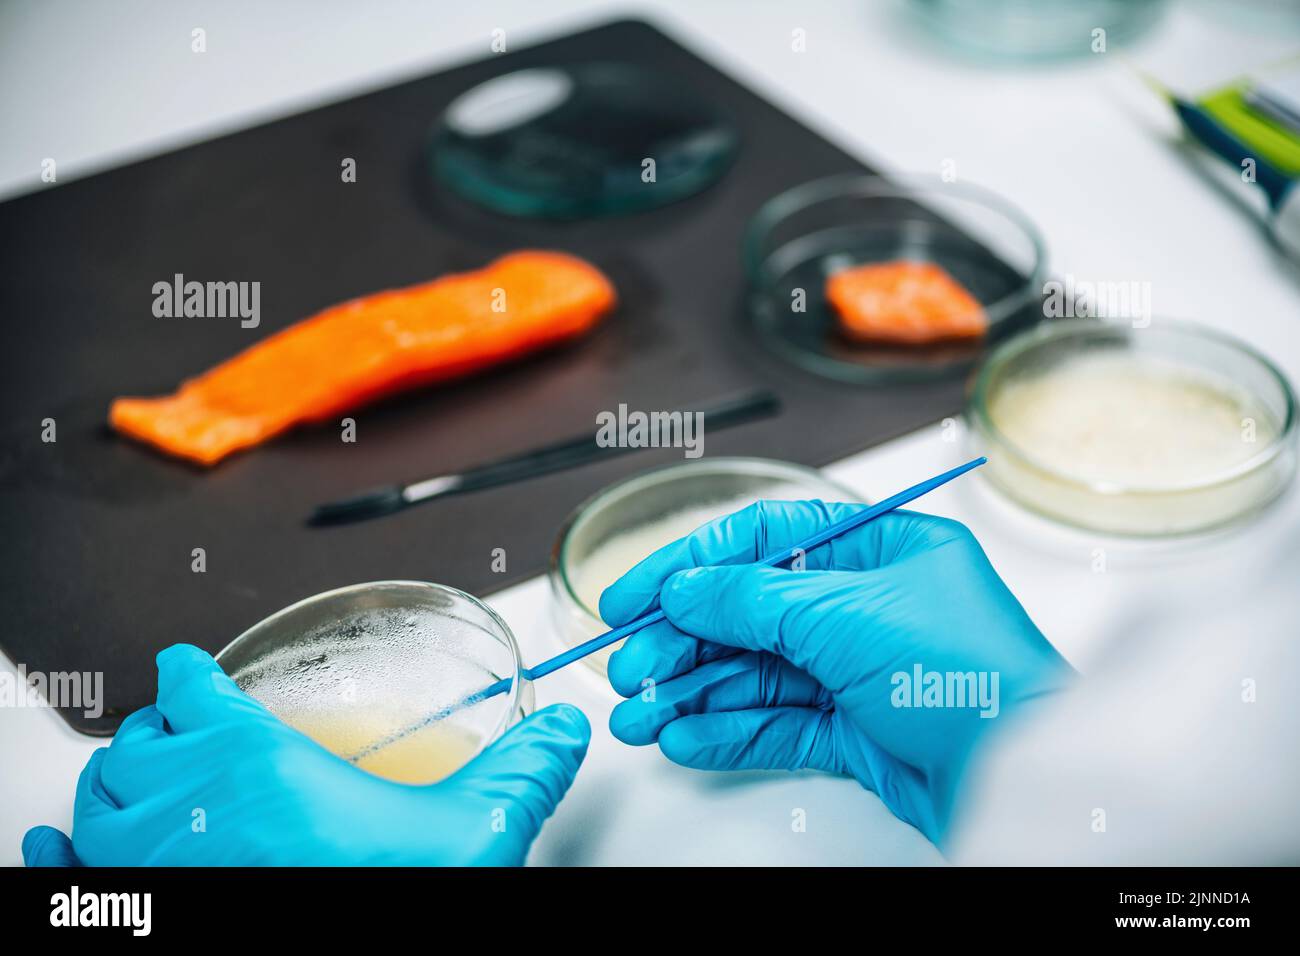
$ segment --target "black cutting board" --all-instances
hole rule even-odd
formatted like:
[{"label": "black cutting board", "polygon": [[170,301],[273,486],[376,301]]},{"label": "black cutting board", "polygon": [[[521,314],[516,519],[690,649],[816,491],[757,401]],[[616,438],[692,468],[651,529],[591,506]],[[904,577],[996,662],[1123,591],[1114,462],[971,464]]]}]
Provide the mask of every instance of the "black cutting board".
[{"label": "black cutting board", "polygon": [[[312,530],[302,523],[313,505],[377,484],[452,470],[594,428],[597,410],[686,407],[761,383],[778,391],[786,405],[781,417],[705,436],[706,455],[763,455],[820,465],[949,415],[961,406],[962,381],[863,389],[816,379],[762,350],[742,323],[741,232],[762,202],[783,189],[823,175],[864,169],[862,165],[645,23],[621,21],[533,47],[483,60],[16,199],[0,206],[0,309],[6,329],[0,481],[5,611],[1,642],[11,660],[33,672],[103,672],[106,708],[99,720],[60,711],[78,731],[109,735],[126,714],[154,699],[154,653],[181,640],[215,652],[251,624],[296,599],[353,582],[393,578],[439,581],[482,595],[541,572],[560,521],[582,499],[617,478],[680,458],[681,451],[647,449],[587,468],[430,504],[393,517],[345,527]],[[357,442],[346,445],[334,425],[301,430],[203,471],[109,433],[103,422],[114,395],[162,393],[273,331],[343,299],[483,264],[501,252],[524,246],[559,247],[590,258],[616,281],[623,304],[603,327],[581,343],[461,383],[411,394],[357,412]],[[433,121],[451,98],[496,74],[528,66],[611,60],[639,64],[693,86],[732,113],[743,140],[738,161],[717,185],[676,205],[630,217],[558,224],[515,220],[469,208],[431,186],[422,159]],[[152,315],[153,284],[179,273],[190,279],[261,281],[261,327],[250,332],[231,319],[161,319]],[[341,183],[342,158],[357,159],[357,183]],[[494,548],[506,549],[506,573],[491,570]],[[45,418],[55,419],[57,442],[41,441]],[[206,572],[192,571],[194,548],[205,549]]]}]

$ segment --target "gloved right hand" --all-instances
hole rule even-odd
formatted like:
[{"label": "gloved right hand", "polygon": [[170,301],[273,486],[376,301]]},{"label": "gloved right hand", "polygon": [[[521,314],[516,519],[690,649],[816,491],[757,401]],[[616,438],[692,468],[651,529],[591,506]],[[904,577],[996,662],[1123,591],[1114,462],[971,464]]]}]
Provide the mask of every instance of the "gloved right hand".
[{"label": "gloved right hand", "polygon": [[[748,563],[798,542],[863,505],[764,501],[704,526],[644,560],[602,594],[601,614],[610,626],[622,625],[660,603],[668,618],[632,636],[608,663],[609,679],[625,700],[610,715],[611,732],[629,745],[656,743],[670,760],[701,769],[812,768],[853,775],[899,816],[939,843],[947,827],[957,782],[977,738],[1034,698],[1062,689],[1074,675],[998,576],[970,531],[955,521],[902,511],[887,514],[805,555],[803,570],[774,569]],[[955,707],[957,686],[977,697]],[[930,673],[939,675],[940,687],[927,689]],[[977,699],[981,685],[990,695],[983,707]]]},{"label": "gloved right hand", "polygon": [[135,712],[125,720],[110,746],[94,751],[77,787],[72,838],[51,827],[35,827],[23,839],[24,858],[29,866],[216,865],[514,865],[522,863],[534,838],[574,779],[589,743],[590,727],[580,710],[559,704],[530,715],[449,778],[429,786],[405,785],[376,777],[328,751],[283,722],[238,688],[207,653],[189,645],[175,645],[158,654],[159,684],[157,704]]}]

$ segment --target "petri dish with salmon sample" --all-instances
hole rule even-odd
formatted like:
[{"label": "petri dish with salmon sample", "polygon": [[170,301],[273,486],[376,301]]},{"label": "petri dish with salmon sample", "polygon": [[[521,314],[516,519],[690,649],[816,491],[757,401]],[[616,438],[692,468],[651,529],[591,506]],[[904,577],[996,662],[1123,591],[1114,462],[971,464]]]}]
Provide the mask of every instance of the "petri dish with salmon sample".
[{"label": "petri dish with salmon sample", "polygon": [[868,385],[949,377],[969,371],[992,344],[1041,320],[1041,295],[1046,277],[1046,246],[1036,227],[1021,211],[995,194],[971,184],[921,177],[884,178],[853,173],[809,182],[777,195],[761,207],[747,227],[743,252],[749,287],[747,314],[761,341],[787,360],[822,377]]}]

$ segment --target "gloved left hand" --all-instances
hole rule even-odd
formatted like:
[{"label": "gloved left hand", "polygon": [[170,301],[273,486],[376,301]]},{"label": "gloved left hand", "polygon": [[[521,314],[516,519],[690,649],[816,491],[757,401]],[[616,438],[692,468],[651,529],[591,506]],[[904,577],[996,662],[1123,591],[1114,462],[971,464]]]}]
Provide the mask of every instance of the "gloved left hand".
[{"label": "gloved left hand", "polygon": [[530,716],[445,781],[429,786],[412,786],[381,779],[336,756],[286,724],[240,690],[208,654],[190,645],[177,645],[160,652],[158,702],[127,717],[110,746],[96,750],[79,778],[71,839],[51,827],[36,827],[25,836],[22,849],[28,866],[104,865],[514,865],[522,863],[534,838],[572,782],[589,746],[590,728],[582,713],[569,705],[555,705]]}]

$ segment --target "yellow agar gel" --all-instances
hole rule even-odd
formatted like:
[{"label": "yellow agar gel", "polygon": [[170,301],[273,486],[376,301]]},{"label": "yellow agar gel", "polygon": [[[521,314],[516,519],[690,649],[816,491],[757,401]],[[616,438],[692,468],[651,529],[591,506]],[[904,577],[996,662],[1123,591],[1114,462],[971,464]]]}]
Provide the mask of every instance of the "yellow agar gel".
[{"label": "yellow agar gel", "polygon": [[1213,526],[1244,512],[1252,501],[1267,500],[1276,481],[1273,470],[1240,470],[1276,440],[1281,430],[1269,410],[1250,393],[1211,372],[1143,355],[1082,354],[1042,371],[1003,383],[988,400],[988,416],[1008,443],[1026,457],[990,451],[989,477],[1034,510],[1090,529],[1123,534],[1160,535]]},{"label": "yellow agar gel", "polygon": [[[460,769],[478,750],[480,743],[478,736],[461,727],[441,721],[410,733],[358,761],[358,766],[378,776],[401,783],[425,785],[439,781]],[[382,713],[341,710],[320,710],[294,714],[285,721],[335,754],[350,757],[410,724]]]},{"label": "yellow agar gel", "polygon": [[[804,488],[776,480],[762,492],[687,506],[613,535],[598,544],[583,559],[569,563],[568,576],[571,589],[580,604],[592,615],[591,619],[568,621],[566,625],[574,630],[573,643],[597,636],[607,629],[599,618],[599,601],[603,591],[644,559],[668,544],[686,536],[710,521],[743,509],[761,498],[776,500],[797,500],[808,497]],[[603,674],[609,657],[625,643],[621,641],[591,654],[584,661]]]},{"label": "yellow agar gel", "polygon": [[[990,416],[1007,439],[1048,467],[1081,480],[1144,488],[1172,488],[1227,472],[1252,457],[1275,438],[1277,429],[1269,414],[1231,384],[1169,363],[1128,355],[1075,357],[1046,373],[1008,382],[991,398]],[[1249,441],[1243,440],[1243,421],[1255,422],[1256,433]]]},{"label": "yellow agar gel", "polygon": [[684,509],[614,536],[596,546],[589,555],[571,569],[571,584],[577,598],[592,614],[598,614],[599,600],[604,590],[646,557],[715,518],[745,507],[751,499],[738,500],[730,502],[721,502],[715,505]]}]

